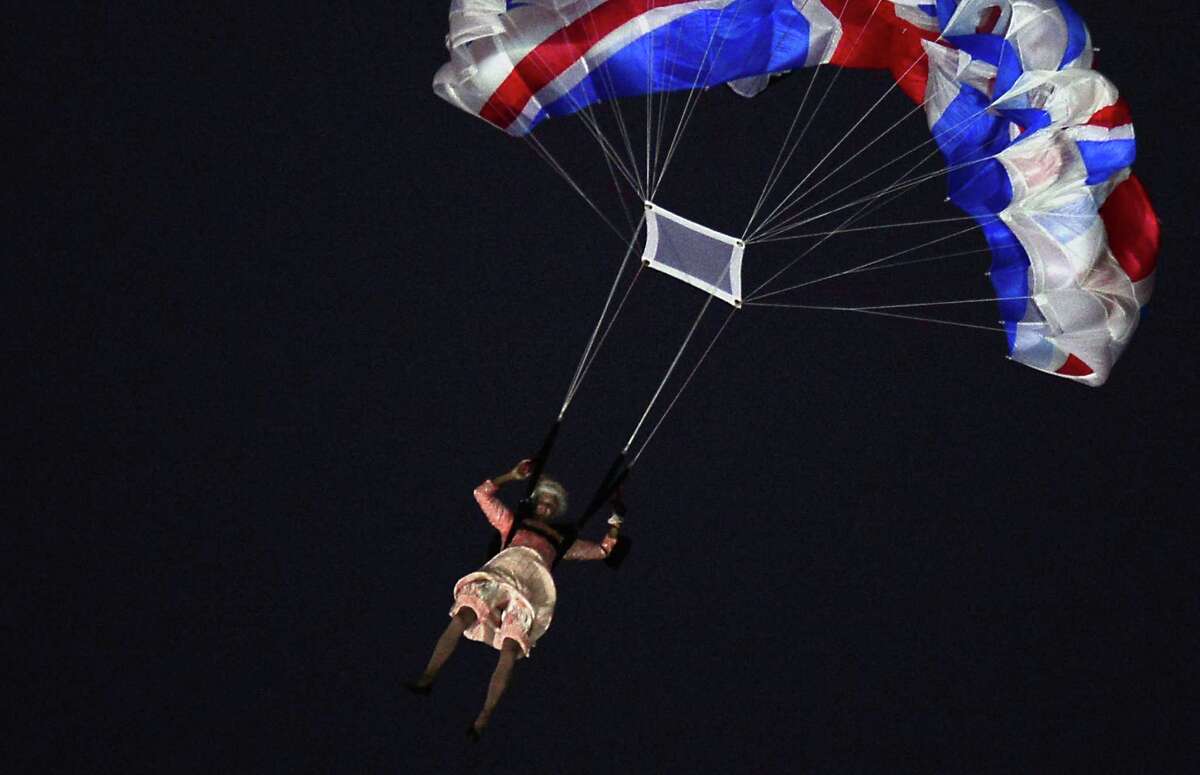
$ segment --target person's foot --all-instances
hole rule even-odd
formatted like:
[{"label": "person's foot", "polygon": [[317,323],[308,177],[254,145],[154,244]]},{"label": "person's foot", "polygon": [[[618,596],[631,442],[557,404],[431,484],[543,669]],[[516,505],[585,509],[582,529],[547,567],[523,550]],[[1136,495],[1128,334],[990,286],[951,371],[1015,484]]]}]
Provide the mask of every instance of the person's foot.
[{"label": "person's foot", "polygon": [[467,728],[466,735],[471,742],[475,743],[479,742],[484,727],[477,726],[474,722]]},{"label": "person's foot", "polygon": [[412,693],[423,696],[428,696],[432,690],[432,682],[425,681],[422,677],[417,679],[405,681],[403,685]]}]

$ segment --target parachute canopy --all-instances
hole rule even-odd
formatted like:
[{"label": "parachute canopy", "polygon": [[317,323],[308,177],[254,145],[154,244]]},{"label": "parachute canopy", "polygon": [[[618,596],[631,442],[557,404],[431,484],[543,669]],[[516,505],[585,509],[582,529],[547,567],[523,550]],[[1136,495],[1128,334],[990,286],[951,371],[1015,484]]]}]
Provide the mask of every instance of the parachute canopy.
[{"label": "parachute canopy", "polygon": [[[449,62],[438,71],[433,87],[442,98],[516,136],[530,133],[546,118],[576,113],[599,101],[730,83],[739,94],[752,95],[766,86],[769,74],[822,64],[888,70],[903,91],[923,107],[931,133],[947,165],[949,200],[975,220],[993,254],[990,274],[1012,358],[1031,367],[1093,385],[1101,385],[1132,336],[1152,289],[1159,239],[1158,223],[1144,187],[1129,171],[1137,152],[1129,107],[1109,80],[1092,69],[1092,39],[1081,17],[1063,0],[527,0],[455,0],[450,9]],[[731,304],[740,297],[730,244],[729,276],[720,282],[663,257],[664,235],[717,238],[693,228],[674,234],[689,223],[654,206],[647,222],[659,235],[660,251],[649,258],[656,269],[677,271],[719,290]]]}]

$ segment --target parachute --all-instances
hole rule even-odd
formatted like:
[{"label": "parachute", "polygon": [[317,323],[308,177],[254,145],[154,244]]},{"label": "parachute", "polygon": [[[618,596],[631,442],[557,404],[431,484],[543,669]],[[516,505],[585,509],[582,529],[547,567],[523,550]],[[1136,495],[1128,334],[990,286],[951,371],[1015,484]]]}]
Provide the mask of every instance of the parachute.
[{"label": "parachute", "polygon": [[[889,71],[897,87],[922,108],[933,140],[945,163],[948,198],[981,230],[991,255],[990,277],[1010,358],[1033,368],[1092,386],[1101,385],[1131,338],[1152,291],[1159,240],[1158,222],[1144,187],[1130,171],[1137,151],[1129,107],[1109,80],[1094,70],[1091,35],[1078,13],[1061,0],[530,0],[453,0],[447,44],[451,59],[435,74],[434,89],[441,98],[515,136],[530,137],[547,118],[585,114],[599,103],[728,84],[743,97],[761,93],[773,75],[824,64]],[[647,245],[643,263],[694,285],[735,306],[742,305],[740,267],[753,256],[753,240],[720,234],[660,207],[645,184]]]}]

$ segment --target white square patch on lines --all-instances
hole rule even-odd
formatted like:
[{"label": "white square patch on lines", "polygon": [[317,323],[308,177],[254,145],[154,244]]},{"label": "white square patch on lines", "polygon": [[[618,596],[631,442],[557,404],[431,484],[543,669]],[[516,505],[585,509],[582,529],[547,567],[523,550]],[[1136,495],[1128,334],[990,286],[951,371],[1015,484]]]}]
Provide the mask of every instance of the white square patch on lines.
[{"label": "white square patch on lines", "polygon": [[642,260],[650,267],[696,287],[738,308],[742,306],[741,265],[745,243],[740,239],[723,234],[686,219],[647,201],[645,201],[647,234]]}]

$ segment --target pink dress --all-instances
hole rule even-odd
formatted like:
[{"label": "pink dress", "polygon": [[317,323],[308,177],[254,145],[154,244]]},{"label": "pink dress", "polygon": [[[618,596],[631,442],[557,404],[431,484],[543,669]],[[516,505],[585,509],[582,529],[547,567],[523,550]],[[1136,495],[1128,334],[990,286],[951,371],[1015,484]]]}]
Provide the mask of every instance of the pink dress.
[{"label": "pink dress", "polygon": [[[552,619],[557,595],[550,568],[555,558],[555,549],[546,538],[528,530],[518,530],[509,546],[490,559],[482,568],[459,579],[454,586],[454,603],[449,613],[452,617],[463,607],[470,607],[476,614],[476,622],[464,632],[465,637],[501,648],[505,639],[511,639],[520,645],[523,657],[528,657],[532,648],[549,627]],[[475,489],[474,495],[487,519],[501,534],[502,540],[506,539],[514,524],[514,514],[496,496],[497,486],[489,479]],[[614,542],[607,538],[601,543],[576,539],[563,558],[572,560],[604,559]]]}]

